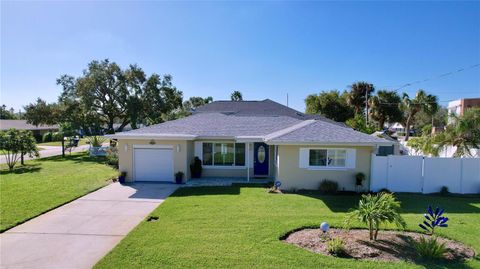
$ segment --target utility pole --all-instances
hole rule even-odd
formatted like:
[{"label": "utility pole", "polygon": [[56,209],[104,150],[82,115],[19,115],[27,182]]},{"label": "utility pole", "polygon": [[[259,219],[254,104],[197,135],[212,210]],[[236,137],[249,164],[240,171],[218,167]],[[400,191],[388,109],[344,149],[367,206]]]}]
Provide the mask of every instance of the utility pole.
[{"label": "utility pole", "polygon": [[368,86],[366,89],[366,97],[365,95],[366,99],[365,105],[366,107],[366,113],[365,111],[366,115],[366,126],[368,126]]}]

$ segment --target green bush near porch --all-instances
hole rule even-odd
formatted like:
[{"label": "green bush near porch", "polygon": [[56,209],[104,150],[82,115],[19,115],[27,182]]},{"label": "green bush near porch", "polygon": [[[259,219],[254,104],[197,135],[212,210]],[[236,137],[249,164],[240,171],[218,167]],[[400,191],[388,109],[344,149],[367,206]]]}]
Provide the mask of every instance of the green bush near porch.
[{"label": "green bush near porch", "polygon": [[[375,268],[480,268],[479,256],[465,264],[431,264],[393,263],[364,261],[323,256],[280,241],[279,238],[291,230],[305,226],[317,226],[325,220],[335,227],[342,227],[345,215],[349,209],[357,205],[360,195],[321,195],[316,192],[278,195],[268,194],[263,187],[233,187],[203,187],[179,189],[150,215],[160,217],[156,222],[143,222],[138,226],[111,252],[97,264],[95,268],[366,268],[370,269]],[[408,194],[395,194],[401,202],[401,213],[407,224],[407,229],[421,232],[418,223],[422,218],[423,211],[430,204],[444,207],[450,218],[450,228],[439,231],[439,235],[455,239],[474,247],[477,254],[480,249],[480,230],[477,225],[480,221],[480,197],[451,197]],[[366,228],[357,222],[354,227]]]}]

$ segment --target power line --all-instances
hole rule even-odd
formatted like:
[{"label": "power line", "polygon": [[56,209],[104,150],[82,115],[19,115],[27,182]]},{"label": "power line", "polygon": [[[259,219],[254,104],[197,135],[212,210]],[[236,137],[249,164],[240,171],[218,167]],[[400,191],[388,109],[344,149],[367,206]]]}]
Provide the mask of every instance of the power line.
[{"label": "power line", "polygon": [[[480,65],[480,64],[476,64],[461,68],[458,69],[431,77],[420,80],[418,80],[407,83],[401,85],[393,91],[397,91],[407,87],[422,83],[433,80],[449,76],[465,71],[475,68],[479,67]],[[380,88],[388,88],[388,86],[384,86]]]}]

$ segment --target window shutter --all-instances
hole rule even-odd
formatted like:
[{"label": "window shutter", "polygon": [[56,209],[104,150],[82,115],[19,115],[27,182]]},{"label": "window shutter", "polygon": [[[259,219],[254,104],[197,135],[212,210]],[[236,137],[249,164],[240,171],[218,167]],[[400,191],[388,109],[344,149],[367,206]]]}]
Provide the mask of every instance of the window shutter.
[{"label": "window shutter", "polygon": [[193,157],[199,157],[201,161],[202,159],[203,161],[203,156],[202,152],[203,150],[202,145],[203,147],[202,142],[195,141],[194,144],[194,154],[195,156]]},{"label": "window shutter", "polygon": [[346,167],[347,168],[351,169],[355,169],[356,167],[356,149],[347,149]]},{"label": "window shutter", "polygon": [[302,168],[308,168],[309,164],[309,149],[307,148],[300,148],[299,151],[299,167]]}]

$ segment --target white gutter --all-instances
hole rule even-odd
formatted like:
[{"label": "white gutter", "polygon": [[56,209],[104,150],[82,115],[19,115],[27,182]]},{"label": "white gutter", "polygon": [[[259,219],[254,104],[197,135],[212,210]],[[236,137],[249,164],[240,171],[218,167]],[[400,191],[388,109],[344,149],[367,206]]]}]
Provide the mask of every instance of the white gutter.
[{"label": "white gutter", "polygon": [[148,133],[129,135],[131,134],[124,134],[118,133],[120,134],[115,134],[105,135],[105,137],[107,137],[117,139],[126,139],[133,140],[131,139],[146,140],[156,139],[167,140],[194,140],[198,137],[194,135],[172,134],[156,134]]},{"label": "white gutter", "polygon": [[347,145],[356,146],[376,146],[380,145],[381,146],[386,145],[384,146],[389,146],[395,144],[392,142],[340,142],[316,142],[312,141],[312,142],[284,141],[276,141],[274,142],[265,142],[269,145],[315,145],[336,146],[343,146]]}]

